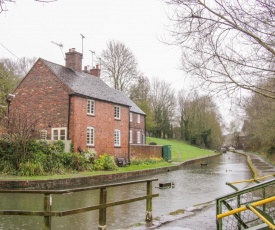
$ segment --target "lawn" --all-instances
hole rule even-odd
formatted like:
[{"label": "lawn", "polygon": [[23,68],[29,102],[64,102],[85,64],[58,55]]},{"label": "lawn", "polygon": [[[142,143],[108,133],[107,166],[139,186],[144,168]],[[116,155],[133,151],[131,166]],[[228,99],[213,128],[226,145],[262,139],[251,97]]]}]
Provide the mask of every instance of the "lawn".
[{"label": "lawn", "polygon": [[146,143],[148,144],[152,142],[154,142],[158,145],[171,145],[172,159],[172,161],[177,162],[184,162],[188,160],[197,158],[210,155],[216,153],[214,152],[215,151],[198,148],[182,141],[165,139],[155,138],[151,137],[147,137],[146,139]]}]

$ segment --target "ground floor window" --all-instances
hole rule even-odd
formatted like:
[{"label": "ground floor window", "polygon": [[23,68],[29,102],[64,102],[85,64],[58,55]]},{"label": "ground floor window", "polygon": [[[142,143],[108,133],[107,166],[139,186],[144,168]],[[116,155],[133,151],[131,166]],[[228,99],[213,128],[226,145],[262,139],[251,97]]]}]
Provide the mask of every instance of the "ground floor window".
[{"label": "ground floor window", "polygon": [[47,130],[40,130],[40,139],[43,140],[47,140]]},{"label": "ground floor window", "polygon": [[137,131],[137,143],[140,144],[141,140],[141,135],[140,131]]},{"label": "ground floor window", "polygon": [[130,138],[129,142],[132,143],[132,138],[133,134],[132,136],[132,130],[130,130]]},{"label": "ground floor window", "polygon": [[86,142],[88,146],[94,146],[94,143],[95,131],[94,127],[87,127],[86,136]]},{"label": "ground floor window", "polygon": [[65,127],[61,127],[63,128],[52,128],[52,140],[67,140],[67,128]]},{"label": "ground floor window", "polygon": [[120,146],[121,139],[121,135],[120,130],[117,130],[117,128],[114,132],[114,146],[118,147],[119,146]]}]

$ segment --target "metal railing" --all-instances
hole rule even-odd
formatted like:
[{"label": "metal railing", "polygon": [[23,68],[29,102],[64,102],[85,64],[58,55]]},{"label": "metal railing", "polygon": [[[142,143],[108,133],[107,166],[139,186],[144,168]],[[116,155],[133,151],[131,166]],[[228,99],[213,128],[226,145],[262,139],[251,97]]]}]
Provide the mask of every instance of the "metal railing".
[{"label": "metal railing", "polygon": [[[33,194],[44,194],[44,210],[42,211],[11,210],[0,210],[0,215],[13,215],[36,216],[40,216],[44,218],[44,230],[51,230],[52,226],[51,222],[53,217],[60,217],[88,212],[94,210],[99,210],[99,223],[98,230],[103,230],[107,229],[106,223],[107,219],[106,210],[109,207],[120,205],[143,200],[146,200],[146,215],[145,219],[148,226],[151,225],[153,220],[152,215],[152,199],[159,196],[159,194],[153,194],[153,181],[157,181],[158,179],[154,178],[152,179],[142,180],[104,185],[79,188],[59,190],[0,190],[0,193],[10,193]],[[99,189],[99,204],[86,207],[82,207],[75,209],[66,210],[60,211],[51,211],[52,203],[52,195],[59,195],[79,192],[93,190],[97,190],[95,189]],[[113,187],[119,187],[139,183],[147,183],[146,191],[146,195],[113,202],[107,202],[107,189]]]},{"label": "metal railing", "polygon": [[216,199],[217,226],[217,230],[236,229],[240,230],[249,228],[263,223],[264,222],[266,223],[263,217],[268,217],[270,226],[273,226],[272,222],[275,218],[275,179],[271,179],[273,180],[266,181],[244,189]]}]

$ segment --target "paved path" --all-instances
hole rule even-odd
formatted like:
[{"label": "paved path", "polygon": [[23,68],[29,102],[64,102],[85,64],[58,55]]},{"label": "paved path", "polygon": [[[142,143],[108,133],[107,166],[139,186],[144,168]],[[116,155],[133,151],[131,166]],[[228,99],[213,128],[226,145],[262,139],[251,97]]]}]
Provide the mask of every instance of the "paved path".
[{"label": "paved path", "polygon": [[[158,220],[154,221],[154,225],[150,227],[140,226],[135,227],[129,229],[134,230],[156,229],[175,230],[199,230],[203,229],[212,230],[216,229],[216,225],[215,221],[216,217],[216,209],[215,200],[209,204],[201,205],[196,207],[192,207],[186,210],[185,209],[185,213],[174,216],[168,215],[160,217]],[[273,166],[267,162],[260,156],[250,153],[245,153],[248,157],[252,169],[257,177],[259,177],[273,174],[275,176],[275,166]],[[268,180],[273,178],[269,177]]]}]

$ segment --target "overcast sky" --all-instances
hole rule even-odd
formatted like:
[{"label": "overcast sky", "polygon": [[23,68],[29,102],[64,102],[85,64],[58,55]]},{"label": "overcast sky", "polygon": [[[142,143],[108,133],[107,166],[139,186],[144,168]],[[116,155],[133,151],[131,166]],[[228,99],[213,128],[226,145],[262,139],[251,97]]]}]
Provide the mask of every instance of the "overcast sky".
[{"label": "overcast sky", "polygon": [[[106,47],[106,43],[111,40],[119,41],[123,43],[132,51],[136,58],[139,65],[139,69],[149,78],[158,77],[166,80],[170,82],[180,84],[183,88],[183,83],[182,72],[178,70],[180,59],[180,53],[178,48],[166,45],[161,41],[167,32],[165,26],[169,24],[166,14],[166,10],[167,6],[160,0],[82,0],[78,1],[72,0],[61,0],[51,3],[40,3],[33,0],[17,0],[16,3],[6,3],[8,11],[0,14],[0,20],[1,30],[0,43],[10,50],[14,54],[18,57],[41,57],[47,60],[64,65],[64,61],[60,50],[58,46],[54,45],[51,41],[64,44],[63,52],[67,52],[71,48],[76,48],[77,51],[82,52],[82,39],[80,33],[85,36],[83,41],[84,47],[84,65],[91,65],[92,59],[92,54],[89,50],[95,51],[98,56]],[[2,46],[0,46],[1,57],[14,57]]]},{"label": "overcast sky", "polygon": [[[83,52],[84,56],[83,65],[92,65],[92,54],[90,50],[95,52],[96,55],[100,55],[101,51],[106,48],[107,41],[114,40],[124,43],[132,52],[135,56],[139,66],[139,70],[151,79],[155,77],[168,82],[177,90],[187,88],[187,84],[183,72],[179,70],[180,62],[180,51],[178,47],[170,46],[163,43],[164,39],[169,39],[169,35],[167,29],[170,24],[166,14],[168,10],[166,5],[160,0],[60,0],[50,3],[40,3],[33,0],[16,0],[15,3],[6,2],[7,11],[0,14],[0,58],[30,57],[40,57],[58,64],[64,65],[64,59],[60,48],[51,42],[63,43],[63,53],[67,52],[70,48],[76,48],[77,51],[82,52],[82,38],[80,34],[84,35],[83,44]],[[222,110],[223,115],[225,115],[223,108]]]}]

